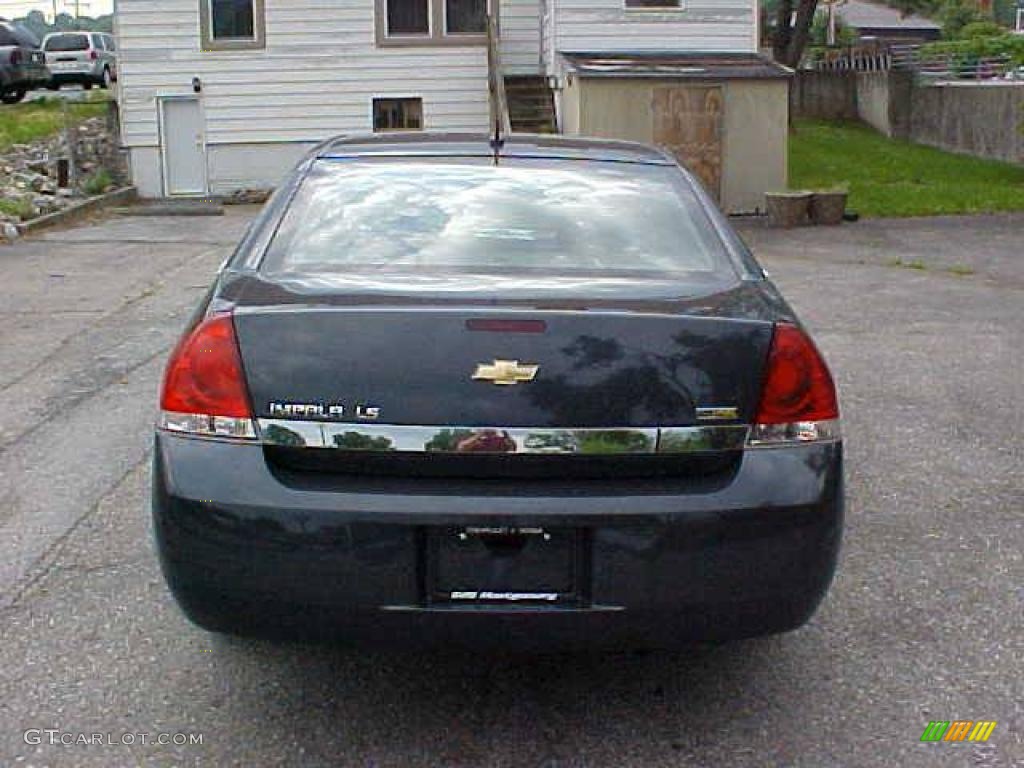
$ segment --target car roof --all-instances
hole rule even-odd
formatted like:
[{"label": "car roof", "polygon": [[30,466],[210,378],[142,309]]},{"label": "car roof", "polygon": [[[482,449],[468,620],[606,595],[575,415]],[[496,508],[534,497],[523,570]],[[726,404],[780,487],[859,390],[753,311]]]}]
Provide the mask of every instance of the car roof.
[{"label": "car roof", "polygon": [[38,47],[40,44],[39,40],[33,32],[20,24],[6,19],[0,18],[0,26],[8,30],[15,38],[19,40],[20,45],[32,47]]},{"label": "car roof", "polygon": [[[406,133],[384,133],[341,136],[326,141],[316,149],[317,158],[332,159],[368,157],[491,157],[495,153],[490,136],[478,133],[436,133],[412,131]],[[499,157],[605,161],[657,165],[675,165],[675,160],[663,150],[644,144],[625,141],[569,137],[541,134],[513,134],[504,136],[498,150]]]}]

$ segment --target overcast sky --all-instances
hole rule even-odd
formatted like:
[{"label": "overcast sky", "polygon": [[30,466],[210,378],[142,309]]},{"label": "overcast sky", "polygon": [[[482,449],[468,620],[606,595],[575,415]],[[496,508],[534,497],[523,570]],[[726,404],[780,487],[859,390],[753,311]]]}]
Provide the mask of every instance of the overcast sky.
[{"label": "overcast sky", "polygon": [[[39,10],[44,12],[48,18],[52,15],[53,4],[52,0],[0,0],[0,16],[11,18],[21,17],[33,10]],[[81,15],[97,16],[111,13],[113,0],[80,0]],[[65,12],[74,13],[74,0],[57,0],[58,12]]]}]

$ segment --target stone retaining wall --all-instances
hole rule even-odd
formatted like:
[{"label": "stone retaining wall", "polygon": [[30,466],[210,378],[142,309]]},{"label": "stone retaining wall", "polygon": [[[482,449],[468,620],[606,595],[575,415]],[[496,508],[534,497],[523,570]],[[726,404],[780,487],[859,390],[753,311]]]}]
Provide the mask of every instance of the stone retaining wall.
[{"label": "stone retaining wall", "polygon": [[[116,105],[111,101],[107,115],[87,119],[58,134],[27,144],[17,144],[0,154],[0,200],[9,201],[6,207],[20,209],[20,215],[0,209],[0,226],[53,213],[90,196],[85,188],[90,178],[104,168],[110,176],[110,182],[105,189],[91,189],[96,193],[123,186],[127,180],[127,171],[120,146]],[[74,168],[69,175],[60,166],[68,168],[73,158]]]}]

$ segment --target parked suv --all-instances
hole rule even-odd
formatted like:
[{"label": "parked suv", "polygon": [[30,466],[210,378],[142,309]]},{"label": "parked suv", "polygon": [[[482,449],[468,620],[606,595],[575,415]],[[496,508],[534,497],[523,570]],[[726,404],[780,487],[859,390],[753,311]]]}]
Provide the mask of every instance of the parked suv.
[{"label": "parked suv", "polygon": [[6,104],[13,104],[24,98],[26,92],[47,85],[49,78],[44,56],[40,48],[38,39],[29,31],[15,24],[0,19],[0,101]]},{"label": "parked suv", "polygon": [[64,83],[78,83],[89,89],[95,84],[107,89],[117,77],[117,59],[113,37],[109,34],[93,32],[58,32],[48,34],[43,40],[46,62],[52,74],[49,88],[56,90]]}]

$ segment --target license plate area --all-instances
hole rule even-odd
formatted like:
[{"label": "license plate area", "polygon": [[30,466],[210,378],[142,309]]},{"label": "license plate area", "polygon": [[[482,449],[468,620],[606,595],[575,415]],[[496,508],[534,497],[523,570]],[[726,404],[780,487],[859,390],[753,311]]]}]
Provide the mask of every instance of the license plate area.
[{"label": "license plate area", "polygon": [[429,605],[453,607],[580,606],[585,599],[581,586],[584,582],[584,552],[582,531],[567,528],[462,526],[429,529],[426,539],[426,601]]}]

